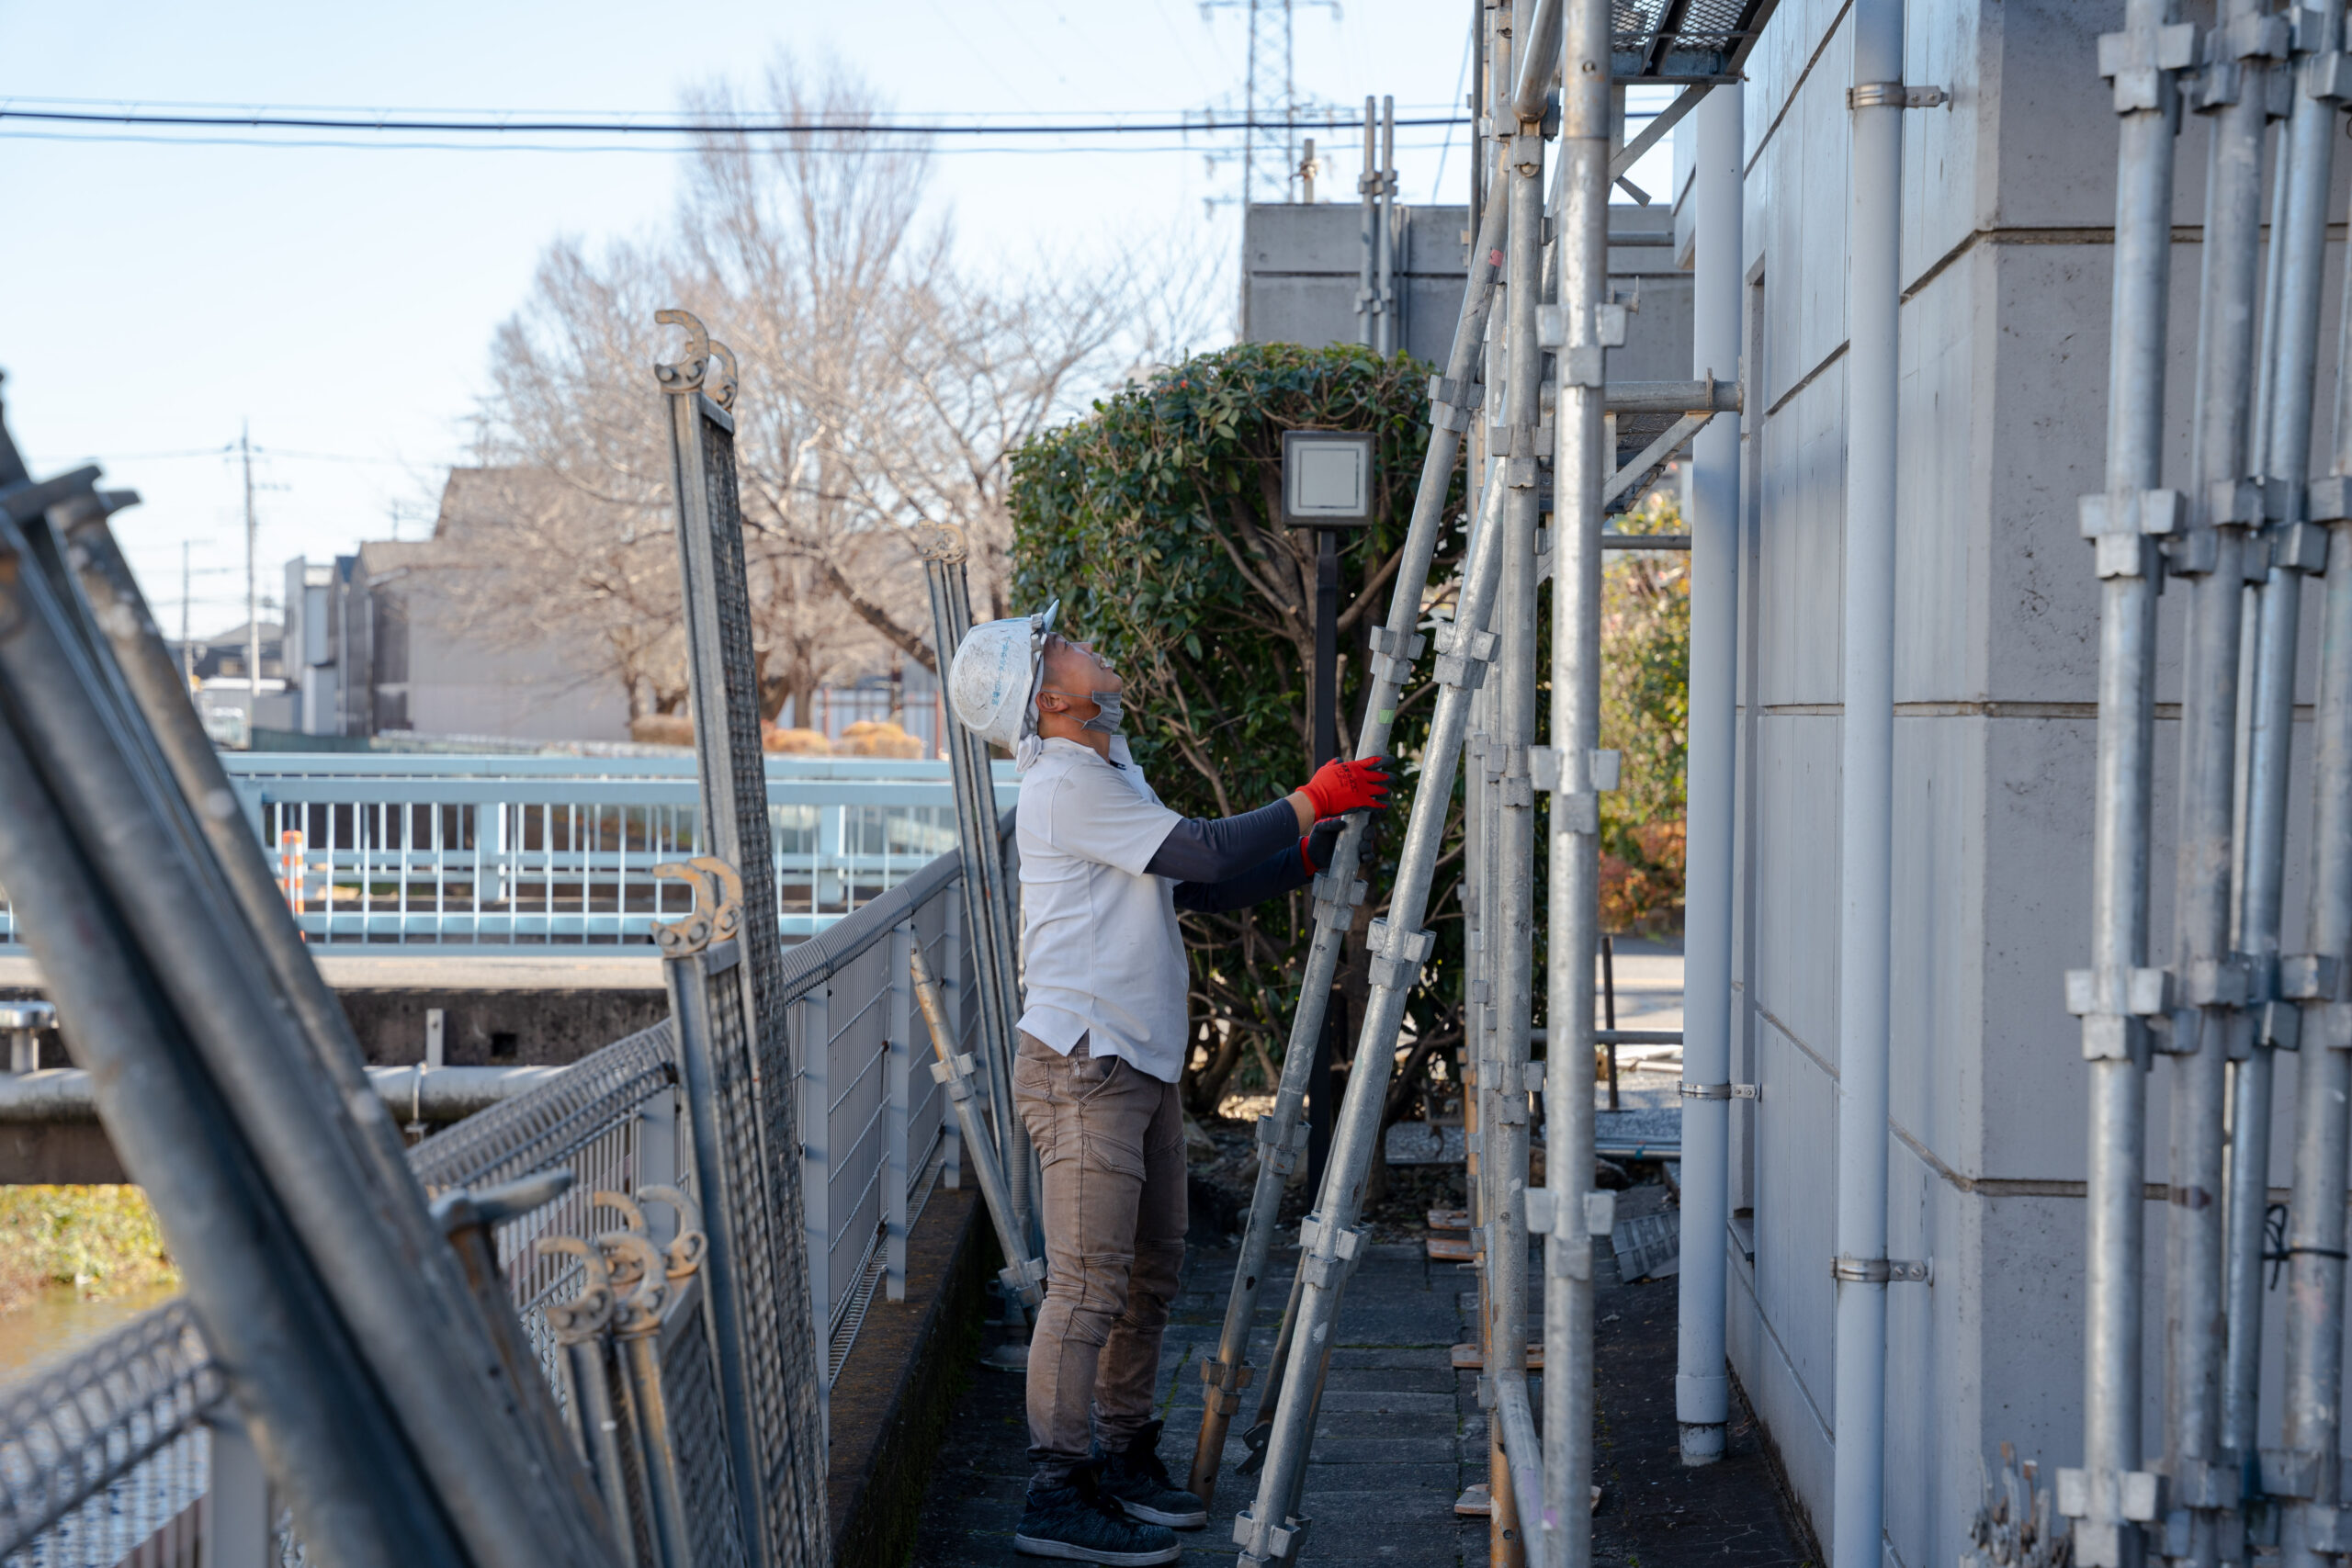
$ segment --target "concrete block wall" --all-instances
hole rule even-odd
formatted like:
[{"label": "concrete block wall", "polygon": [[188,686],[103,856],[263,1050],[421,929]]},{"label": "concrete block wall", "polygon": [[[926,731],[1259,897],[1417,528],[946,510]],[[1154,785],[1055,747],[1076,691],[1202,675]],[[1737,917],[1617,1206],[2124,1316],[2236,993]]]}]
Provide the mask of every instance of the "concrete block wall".
[{"label": "concrete block wall", "polygon": [[[2051,1467],[2079,1461],[2086,1078],[2061,975],[2086,961],[2098,596],[2075,502],[2103,484],[2116,131],[2095,38],[2120,24],[2120,0],[1912,0],[1905,80],[1946,88],[1951,107],[1905,115],[1903,265],[1890,1257],[1933,1258],[1934,1283],[1891,1288],[1886,1467],[1888,1551],[1904,1565],[1955,1562],[1979,1502],[1979,1467],[2006,1440]],[[1747,67],[1745,220],[1750,384],[1743,558],[1735,1072],[1765,1090],[1735,1109],[1731,1357],[1807,1512],[1826,1527],[1834,1452],[1830,1256],[1837,1187],[1838,813],[1850,17],[1843,0],[1784,0]],[[2179,143],[2167,423],[2176,460],[2186,456],[2198,293],[2206,137],[2193,115]],[[2169,962],[2181,595],[2164,598],[2155,795],[2157,963]],[[2160,1452],[2164,1202],[2148,1204],[2147,1438]],[[2313,468],[2328,466],[2341,242],[2331,244]],[[2308,878],[2309,780],[2290,805],[2288,950],[2300,941]],[[2165,1182],[2169,1067],[2149,1076],[2150,1183]],[[2294,1062],[2281,1058],[2272,1182],[2287,1184]],[[2317,589],[2305,598],[2302,718],[2314,694]],[[2269,1297],[2267,1388],[2277,1393],[2278,1292]],[[2343,213],[2352,159],[2339,152],[2336,213]]]}]

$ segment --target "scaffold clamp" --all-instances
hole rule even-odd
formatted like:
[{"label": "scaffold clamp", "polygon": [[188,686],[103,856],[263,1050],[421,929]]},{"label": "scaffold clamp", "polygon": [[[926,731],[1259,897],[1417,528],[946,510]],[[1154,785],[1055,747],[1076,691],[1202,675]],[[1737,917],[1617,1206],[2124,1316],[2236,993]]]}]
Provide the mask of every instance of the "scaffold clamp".
[{"label": "scaffold clamp", "polygon": [[2098,73],[2112,84],[2114,111],[2120,113],[2165,108],[2164,78],[2190,67],[2196,56],[2197,34],[2195,24],[2184,22],[2137,27],[2101,35],[2098,41]]}]

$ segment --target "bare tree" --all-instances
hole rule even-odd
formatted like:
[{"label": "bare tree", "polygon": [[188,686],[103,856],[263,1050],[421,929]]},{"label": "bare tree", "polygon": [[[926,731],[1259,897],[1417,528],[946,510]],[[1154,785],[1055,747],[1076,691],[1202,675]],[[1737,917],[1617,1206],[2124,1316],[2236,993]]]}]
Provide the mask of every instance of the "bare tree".
[{"label": "bare tree", "polygon": [[[637,711],[668,711],[682,686],[668,452],[649,368],[671,345],[656,336],[654,310],[682,303],[733,349],[740,364],[736,446],[767,711],[806,714],[813,689],[896,649],[937,669],[910,529],[922,522],[958,525],[973,547],[976,596],[1003,614],[1009,573],[1008,457],[1020,444],[1155,352],[1196,303],[1185,290],[1147,286],[1159,271],[1039,265],[1014,278],[958,265],[951,226],[926,203],[929,151],[920,140],[874,130],[881,108],[871,90],[838,71],[811,83],[785,62],[768,71],[756,105],[758,118],[810,129],[779,133],[711,132],[699,142],[670,233],[590,255],[570,241],[549,247],[526,306],[498,332],[483,421],[491,459],[552,477],[552,491],[521,502],[512,519],[478,522],[457,547],[477,572],[484,610],[528,607],[504,626],[520,637],[549,618],[597,632]],[[723,85],[695,95],[689,108],[713,121],[735,120],[744,106]]]}]

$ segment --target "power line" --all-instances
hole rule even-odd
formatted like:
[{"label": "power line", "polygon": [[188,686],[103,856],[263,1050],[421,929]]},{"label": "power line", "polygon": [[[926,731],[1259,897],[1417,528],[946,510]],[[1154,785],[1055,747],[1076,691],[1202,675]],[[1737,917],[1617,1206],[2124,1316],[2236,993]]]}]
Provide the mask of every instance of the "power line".
[{"label": "power line", "polygon": [[[0,141],[40,141],[46,142],[257,149],[277,151],[349,150],[376,152],[432,151],[473,153],[535,153],[566,155],[636,154],[666,157],[681,156],[686,149],[653,143],[555,143],[498,141],[392,141],[266,136],[246,137],[77,130],[0,130]],[[1103,156],[1193,156],[1200,148],[1174,143],[1157,145],[1108,145],[1100,143],[1042,145],[1033,143],[949,146],[926,149],[926,157],[1051,157],[1085,154]],[[1437,152],[1441,141],[1399,141],[1399,151]],[[820,155],[851,152],[851,148],[821,146],[808,150]],[[1300,122],[1303,127],[1318,130],[1329,129],[1321,122]]]},{"label": "power line", "polygon": [[[119,125],[220,130],[292,130],[375,133],[521,134],[832,136],[973,136],[1143,135],[1298,130],[1340,125],[1336,116],[1267,118],[1253,115],[1222,120],[1213,115],[1191,120],[1123,122],[1113,120],[1066,123],[904,122],[868,120],[818,121],[725,117],[669,120],[546,118],[432,119],[386,114],[373,117],[296,114],[266,107],[243,112],[170,113],[20,107],[0,103],[0,120],[110,127]],[[1449,115],[1398,118],[1398,127],[1455,127],[1469,123],[1465,116]]]}]

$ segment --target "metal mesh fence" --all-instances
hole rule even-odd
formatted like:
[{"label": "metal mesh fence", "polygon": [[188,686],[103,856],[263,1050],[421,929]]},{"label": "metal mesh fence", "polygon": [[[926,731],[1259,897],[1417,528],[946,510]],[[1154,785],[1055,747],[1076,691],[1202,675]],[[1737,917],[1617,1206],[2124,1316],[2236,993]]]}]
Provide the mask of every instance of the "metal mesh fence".
[{"label": "metal mesh fence", "polygon": [[111,1568],[142,1549],[154,1563],[194,1560],[170,1553],[184,1539],[192,1550],[197,1521],[190,1513],[209,1486],[209,1447],[202,1417],[225,1393],[224,1380],[207,1352],[187,1304],[177,1301],[143,1316],[0,1397],[0,1560],[16,1568]]},{"label": "metal mesh fence", "polygon": [[[739,1237],[764,1497],[821,1500],[825,1460],[819,1421],[792,1418],[792,1390],[837,1374],[886,1268],[892,1182],[906,1182],[900,1225],[911,1225],[950,1152],[943,1094],[922,1066],[930,1054],[920,1026],[893,1011],[903,925],[950,987],[967,1043],[973,1029],[972,954],[952,929],[951,911],[960,898],[956,856],[948,855],[819,939],[782,955],[772,996],[784,1014],[831,1020],[822,1031],[829,1081],[828,1144],[801,1159],[767,1160],[742,967],[732,964],[710,977],[714,1054],[725,1077],[718,1140],[738,1190],[757,1194],[800,1174],[844,1198],[826,1247],[842,1260],[824,1340],[812,1332],[808,1285],[787,1279],[773,1206],[752,1205],[760,1228]],[[54,1568],[159,1568],[193,1562],[209,1505],[212,1449],[204,1421],[224,1393],[187,1305],[173,1302],[0,1395],[0,1562]],[[538,1237],[613,1228],[612,1216],[593,1214],[593,1192],[678,1180],[677,1170],[645,1166],[678,1154],[648,1139],[677,1078],[675,1028],[669,1021],[610,1044],[537,1088],[423,1142],[410,1152],[410,1167],[427,1189],[481,1188],[561,1165],[576,1177],[563,1199],[499,1228],[498,1251],[516,1307],[560,1392],[541,1305],[574,1288],[575,1261],[537,1258]],[[698,1562],[729,1568],[743,1562],[713,1344],[695,1306],[663,1330],[663,1382]],[[305,1561],[289,1518],[281,1517],[277,1538],[283,1563]],[[901,1090],[888,1087],[891,1052],[910,1053]],[[892,1117],[903,1117],[902,1160],[888,1137]]]}]

